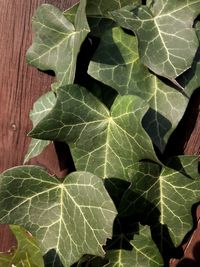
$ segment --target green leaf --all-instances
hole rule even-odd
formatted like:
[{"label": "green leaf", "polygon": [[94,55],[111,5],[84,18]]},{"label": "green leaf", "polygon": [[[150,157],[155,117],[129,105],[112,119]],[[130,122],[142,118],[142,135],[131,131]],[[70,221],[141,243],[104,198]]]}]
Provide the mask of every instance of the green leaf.
[{"label": "green leaf", "polygon": [[71,22],[73,25],[75,24],[76,16],[77,11],[79,6],[79,2],[77,3],[76,3],[69,7],[68,9],[63,12],[63,14],[67,20]]},{"label": "green leaf", "polygon": [[40,243],[44,253],[51,249],[55,250],[64,266],[68,267],[79,259],[83,254],[90,254],[102,256],[104,253],[102,246],[112,233],[112,227],[113,221],[116,215],[116,210],[113,203],[104,187],[102,180],[92,174],[84,172],[76,172],[69,174],[62,183],[54,177],[50,175],[40,168],[35,166],[18,167],[8,170],[1,175],[0,184],[0,223],[9,223],[22,225],[35,236]]},{"label": "green leaf", "polygon": [[154,75],[150,73],[148,69],[140,62],[137,46],[137,40],[135,36],[131,36],[118,27],[107,30],[101,40],[101,42],[89,66],[88,73],[94,78],[114,88],[119,94],[124,95],[128,94],[132,95],[136,95],[148,102],[150,108],[143,121],[145,128],[156,146],[163,152],[170,135],[177,126],[185,111],[188,101],[188,99],[175,89],[167,85]]},{"label": "green leaf", "polygon": [[134,236],[134,241],[133,239],[130,243],[133,248],[131,251],[125,250],[108,250],[106,254],[106,257],[109,261],[110,262],[104,266],[106,267],[120,267],[124,266],[129,267],[136,267],[140,266],[149,267],[159,267],[163,266],[163,261],[161,256],[156,246],[151,237],[150,228],[146,226],[142,226],[140,230],[140,234]]},{"label": "green leaf", "polygon": [[137,35],[139,44],[139,52],[141,61],[155,73],[173,80],[190,67],[198,47],[198,40],[195,31],[192,27],[194,20],[200,12],[200,0],[179,0],[169,1],[158,0],[156,1],[152,1],[152,5],[151,9],[146,6],[142,6],[135,8],[130,6],[121,9],[121,10],[112,12],[114,19],[122,26],[133,31]]},{"label": "green leaf", "polygon": [[73,83],[75,75],[77,55],[78,55],[81,45],[87,35],[89,31],[89,28],[86,17],[85,10],[86,1],[82,0],[78,8],[74,21],[74,25],[68,20],[66,18],[60,10],[53,6],[48,4],[41,5],[38,9],[33,20],[33,26],[35,33],[34,41],[32,45],[29,49],[27,53],[27,59],[28,63],[42,70],[52,70],[55,72],[58,82],[58,83],[54,85],[55,89],[62,85],[69,84]]},{"label": "green leaf", "polygon": [[[55,104],[56,102],[56,97],[54,93],[52,92],[48,92],[39,98],[34,104],[33,109],[30,113],[30,118],[33,124],[33,127],[35,127],[51,110]],[[40,140],[32,138],[31,142],[29,145],[29,147],[24,159],[24,163],[28,161],[32,158],[37,156],[49,145],[50,141],[42,140]]]},{"label": "green leaf", "polygon": [[66,142],[70,147],[75,165],[78,170],[84,170],[89,171],[100,177],[119,177],[126,180],[128,174],[127,170],[133,163],[143,159],[157,160],[150,138],[144,130],[141,124],[141,121],[149,106],[143,100],[136,96],[118,96],[112,106],[110,111],[95,97],[84,88],[76,85],[69,85],[64,88],[60,88],[56,105],[50,113],[31,131],[30,136],[36,138],[54,140]]},{"label": "green leaf", "polygon": [[37,242],[36,241],[33,236],[24,229],[22,227],[15,225],[10,225],[10,227],[17,240],[17,248],[11,248],[13,249],[9,252],[5,253],[0,253],[0,266],[9,267],[13,266],[22,267],[26,266],[37,267],[44,267],[43,257]]},{"label": "green leaf", "polygon": [[183,238],[190,229],[191,229],[193,222],[191,210],[193,204],[199,201],[200,189],[200,176],[198,173],[198,158],[190,156],[181,156],[172,160],[168,165],[162,167],[154,163],[147,163],[143,162],[136,164],[130,171],[130,179],[132,183],[131,187],[127,191],[124,195],[119,210],[120,215],[124,216],[132,214],[144,222],[150,224],[155,228],[160,228],[160,233],[157,229],[156,234],[160,239],[161,252],[163,245],[162,243],[167,242],[166,237],[162,231],[163,227],[167,227],[170,238],[176,246],[180,245]]},{"label": "green leaf", "polygon": [[[194,59],[194,61],[190,69],[181,75],[178,79],[178,81],[181,85],[181,86],[185,88],[185,90],[184,90],[187,94],[187,95],[191,96],[194,91],[198,88],[200,87],[200,74],[199,76],[200,70],[200,44],[198,50]],[[200,43],[200,23],[198,20],[195,27],[196,31],[199,41]]]},{"label": "green leaf", "polygon": [[90,35],[100,38],[101,38],[104,33],[109,29],[111,29],[116,26],[116,23],[112,20],[108,18],[96,17],[88,17],[88,22],[91,30]]},{"label": "green leaf", "polygon": [[86,11],[88,16],[95,16],[106,17],[110,17],[110,16],[109,12],[120,9],[121,8],[127,5],[129,5],[133,4],[137,5],[141,4],[141,0],[108,0],[110,1],[104,0],[95,0],[97,1],[91,0],[87,0],[87,6]]}]

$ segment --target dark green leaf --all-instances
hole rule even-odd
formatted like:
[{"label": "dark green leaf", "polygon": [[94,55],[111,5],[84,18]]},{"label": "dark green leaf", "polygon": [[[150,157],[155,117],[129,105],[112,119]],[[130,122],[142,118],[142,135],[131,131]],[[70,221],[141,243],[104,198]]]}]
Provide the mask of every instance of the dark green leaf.
[{"label": "dark green leaf", "polygon": [[104,0],[95,0],[97,1],[91,0],[87,0],[87,15],[90,16],[111,17],[110,16],[109,12],[119,9],[127,5],[129,5],[133,4],[137,5],[141,4],[141,0],[108,0],[110,1]]},{"label": "dark green leaf", "polygon": [[70,146],[75,165],[78,170],[87,170],[103,178],[110,177],[119,177],[122,179],[127,179],[127,170],[133,163],[143,159],[157,160],[151,141],[141,125],[141,120],[148,109],[148,105],[143,100],[136,96],[118,96],[112,106],[110,111],[96,98],[84,88],[74,85],[59,89],[58,99],[56,104],[52,111],[31,131],[30,135],[35,138],[55,140],[68,143]]},{"label": "dark green leaf", "polygon": [[149,71],[140,61],[137,46],[137,41],[136,37],[127,34],[118,26],[107,31],[103,36],[100,44],[89,66],[88,73],[96,79],[115,89],[119,94],[124,95],[128,94],[133,95],[137,95],[149,103],[151,109],[147,113],[143,121],[145,128],[155,144],[161,151],[163,151],[170,135],[177,126],[185,111],[188,101],[188,99],[181,93],[163,82]]},{"label": "dark green leaf", "polygon": [[1,175],[0,184],[0,223],[9,223],[22,225],[35,236],[40,243],[44,253],[51,249],[55,250],[64,266],[68,267],[79,259],[83,254],[90,254],[102,256],[104,253],[102,246],[105,242],[107,238],[111,237],[113,221],[116,214],[116,211],[113,203],[104,187],[102,180],[92,174],[84,172],[74,172],[67,176],[63,184],[40,168],[32,166],[18,167],[8,170]]},{"label": "dark green leaf", "polygon": [[130,243],[133,247],[134,248],[130,251],[126,250],[108,250],[106,254],[106,257],[109,261],[110,262],[104,266],[106,267],[120,267],[124,266],[129,267],[136,267],[140,266],[149,267],[159,267],[163,266],[163,261],[161,256],[155,244],[152,240],[150,230],[146,225],[145,227],[141,227],[140,233],[139,235],[135,235],[134,238]]},{"label": "dark green leaf", "polygon": [[[172,160],[168,165],[162,167],[154,163],[148,163],[142,162],[135,165],[130,172],[130,179],[132,184],[123,197],[119,211],[122,216],[133,214],[139,219],[146,223],[150,224],[154,227],[160,226],[161,231],[162,231],[163,226],[168,227],[169,235],[175,246],[179,245],[186,233],[191,229],[193,221],[191,211],[192,206],[194,203],[199,201],[200,189],[200,176],[197,170],[198,158],[190,156],[181,156]],[[166,242],[162,232],[156,231],[156,235],[161,239],[160,243]]]}]

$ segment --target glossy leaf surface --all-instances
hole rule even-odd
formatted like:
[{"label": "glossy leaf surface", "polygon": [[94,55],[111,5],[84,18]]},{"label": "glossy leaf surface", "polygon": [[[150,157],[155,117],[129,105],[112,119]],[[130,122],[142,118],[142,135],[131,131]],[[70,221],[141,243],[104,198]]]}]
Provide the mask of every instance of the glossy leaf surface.
[{"label": "glossy leaf surface", "polygon": [[100,177],[119,177],[122,179],[127,179],[127,170],[133,163],[143,159],[157,160],[151,141],[142,126],[141,121],[149,106],[143,100],[136,96],[118,96],[112,106],[110,111],[96,98],[84,88],[75,85],[73,86],[68,86],[59,90],[58,100],[52,111],[31,131],[30,135],[35,138],[55,140],[65,142],[69,144],[77,170],[84,170],[89,171]]},{"label": "glossy leaf surface", "polygon": [[170,135],[176,127],[183,115],[187,106],[188,100],[183,94],[171,86],[164,83],[156,76],[149,72],[148,68],[143,65],[140,61],[137,46],[137,38],[126,33],[120,27],[114,27],[106,32],[103,36],[100,44],[89,66],[88,73],[94,78],[112,87],[121,95],[137,95],[149,103],[150,109],[143,120],[145,128],[151,137],[155,145],[162,151],[163,151]]},{"label": "glossy leaf surface", "polygon": [[59,182],[55,177],[51,176],[39,167],[29,166],[25,167],[18,167],[8,170],[1,175],[0,186],[0,223],[9,223],[22,225],[36,237],[39,242],[44,253],[51,249],[55,250],[64,266],[68,267],[79,259],[83,254],[105,255],[102,246],[112,234],[112,226],[116,211],[113,203],[105,189],[102,180],[92,174],[84,172],[74,172],[67,176],[63,183]]}]

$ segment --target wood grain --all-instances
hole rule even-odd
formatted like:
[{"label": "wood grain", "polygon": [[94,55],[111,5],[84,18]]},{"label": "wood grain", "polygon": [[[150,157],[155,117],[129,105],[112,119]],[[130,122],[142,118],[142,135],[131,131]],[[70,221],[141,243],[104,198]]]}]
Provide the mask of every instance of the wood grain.
[{"label": "wood grain", "polygon": [[[0,173],[6,169],[23,163],[23,159],[28,147],[29,139],[26,135],[31,128],[31,124],[28,115],[31,108],[35,100],[45,92],[49,90],[53,78],[45,74],[26,64],[25,57],[26,50],[30,46],[32,38],[31,19],[35,10],[40,4],[45,3],[53,4],[62,9],[64,9],[78,1],[76,0],[18,0],[14,1],[0,0],[0,52],[1,56],[0,65]],[[192,99],[185,115],[177,130],[171,139],[165,156],[183,153],[193,155],[199,155],[200,149],[200,114],[199,110],[200,96],[199,90],[194,95]],[[59,151],[60,154],[65,155],[62,148],[58,143],[57,149],[52,145],[47,148],[44,153],[29,163],[43,166],[51,173],[62,176],[66,173],[69,166],[70,159],[64,156],[61,162],[55,151]],[[200,238],[200,226],[194,233],[188,244],[185,245],[185,258],[181,261],[172,261],[171,266],[176,266],[189,267],[196,266],[200,252],[199,246]],[[0,227],[0,251],[6,251],[15,243],[15,239],[9,231],[6,225]]]},{"label": "wood grain", "polygon": [[[1,57],[0,64],[0,172],[11,167],[22,164],[30,140],[26,135],[31,128],[31,124],[28,115],[31,108],[35,100],[46,91],[50,90],[50,85],[52,81],[51,77],[26,64],[25,55],[28,48],[31,44],[32,38],[31,20],[35,10],[40,4],[45,3],[53,4],[61,9],[65,9],[78,1],[74,0],[51,0],[47,1],[39,0],[18,0],[14,1],[0,0],[0,53]],[[43,155],[35,159],[31,160],[30,164],[36,164],[44,167],[52,173],[62,176],[65,171],[63,165],[61,170],[54,146],[53,145],[48,147]],[[5,251],[9,249],[14,240],[13,236],[11,235],[6,226],[0,226],[0,251]]]}]

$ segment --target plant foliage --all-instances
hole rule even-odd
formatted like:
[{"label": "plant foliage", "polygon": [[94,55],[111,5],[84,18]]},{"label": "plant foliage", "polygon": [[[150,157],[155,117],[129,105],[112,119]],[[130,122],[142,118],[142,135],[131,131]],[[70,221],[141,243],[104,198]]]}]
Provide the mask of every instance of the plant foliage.
[{"label": "plant foliage", "polygon": [[[198,158],[193,156],[178,156],[166,159],[163,155],[170,137],[183,116],[192,93],[200,86],[199,53],[200,24],[198,17],[200,10],[200,0],[149,0],[145,1],[135,0],[83,0],[63,12],[51,4],[40,5],[33,18],[34,39],[33,43],[27,52],[27,62],[41,70],[50,70],[54,72],[56,81],[51,90],[36,101],[30,115],[34,127],[29,134],[32,138],[28,151],[25,157],[25,162],[41,153],[46,146],[52,141],[64,142],[69,146],[76,171],[68,174],[62,181],[36,166],[21,166],[10,169],[1,174],[0,185],[0,223],[14,224],[23,226],[36,238],[37,242],[26,236],[24,229],[11,226],[18,242],[18,248],[8,255],[0,254],[0,266],[11,266],[8,264],[22,264],[53,267],[87,266],[102,267],[142,266],[147,267],[163,267],[175,255],[176,249],[193,226],[192,206],[200,200],[200,176],[198,172]],[[30,255],[30,248],[34,253]]]}]

